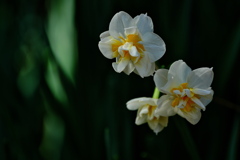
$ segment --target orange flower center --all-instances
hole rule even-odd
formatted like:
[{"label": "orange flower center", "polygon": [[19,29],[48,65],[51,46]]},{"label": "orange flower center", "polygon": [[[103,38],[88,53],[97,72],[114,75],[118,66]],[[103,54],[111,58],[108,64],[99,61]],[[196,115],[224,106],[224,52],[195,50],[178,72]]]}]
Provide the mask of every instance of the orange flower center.
[{"label": "orange flower center", "polygon": [[179,87],[175,88],[172,88],[171,91],[174,95],[175,99],[173,100],[171,104],[173,107],[178,106],[180,102],[184,101],[184,105],[185,104],[183,108],[179,108],[183,111],[188,112],[192,111],[195,107],[195,102],[192,101],[190,97],[189,97],[185,94],[184,96],[174,93],[175,90],[177,90],[181,92],[181,94],[184,90],[185,89],[189,89],[190,91],[191,97],[194,97],[199,98],[198,96],[193,93],[191,88],[188,88],[188,83],[182,83]]},{"label": "orange flower center", "polygon": [[124,37],[120,37],[119,36],[120,40],[114,39],[112,43],[112,47],[113,57],[118,57],[120,55],[118,51],[118,48],[123,45],[127,42],[132,43],[132,46],[135,46],[137,50],[140,54],[140,57],[135,57],[131,56],[128,50],[124,50],[123,53],[120,58],[119,61],[124,58],[125,59],[129,59],[133,61],[135,63],[139,62],[139,61],[143,56],[143,51],[145,51],[145,49],[143,45],[139,43],[139,41],[143,41],[142,40],[138,34],[131,34],[127,35],[126,39],[122,38]]}]

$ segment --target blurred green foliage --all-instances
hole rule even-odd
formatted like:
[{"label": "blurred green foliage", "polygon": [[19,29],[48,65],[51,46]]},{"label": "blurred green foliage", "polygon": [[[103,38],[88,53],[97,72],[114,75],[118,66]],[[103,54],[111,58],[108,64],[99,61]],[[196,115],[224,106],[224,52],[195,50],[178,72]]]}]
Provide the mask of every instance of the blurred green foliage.
[{"label": "blurred green foliage", "polygon": [[[197,1],[185,0],[181,1],[173,0],[147,0],[143,1],[135,0],[130,1],[126,0],[119,1],[103,0],[83,0],[79,1],[69,0],[52,0],[48,1],[32,0],[0,0],[0,126],[0,160],[75,160],[79,159],[128,160],[139,159],[155,160],[162,159],[166,160],[175,159],[204,159],[208,160],[223,159],[232,160],[239,159],[240,113],[240,78],[239,73],[240,47],[240,0],[205,0]],[[99,34],[106,30],[113,15],[122,10],[128,12],[133,17],[142,13],[147,13],[153,20],[155,32],[163,38],[167,47],[167,51],[163,58],[158,61],[159,66],[163,65],[167,66],[179,59],[183,59],[191,68],[208,67],[213,67],[215,77],[212,86],[215,92],[214,99],[207,107],[200,122],[195,127],[178,116],[170,117],[169,126],[156,136],[146,125],[137,126],[134,124],[136,112],[128,111],[125,104],[129,99],[152,95],[155,86],[152,77],[142,79],[138,76],[133,74],[129,75],[115,73],[111,66],[112,61],[103,57],[98,48]]]}]

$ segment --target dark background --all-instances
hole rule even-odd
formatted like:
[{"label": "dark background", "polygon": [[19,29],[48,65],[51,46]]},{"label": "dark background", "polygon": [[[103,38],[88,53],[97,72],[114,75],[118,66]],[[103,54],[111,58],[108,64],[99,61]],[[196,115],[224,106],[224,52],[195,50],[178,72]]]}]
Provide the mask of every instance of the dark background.
[{"label": "dark background", "polygon": [[[110,0],[52,0],[48,1],[40,0],[0,0],[0,160],[97,160],[101,159],[106,160],[156,160],[160,159],[165,160],[175,159],[214,160],[224,159],[231,160],[239,159],[240,113],[240,67],[239,63],[240,43],[240,0],[203,0],[199,1],[183,0],[147,0],[143,1],[133,0],[114,1]],[[184,119],[178,116],[170,117],[168,126],[156,136],[146,124],[139,126],[134,125],[136,112],[127,110],[126,102],[131,99],[139,97],[151,97],[155,86],[152,77],[142,78],[134,74],[128,76],[123,73],[119,74],[114,71],[111,64],[114,60],[106,59],[98,49],[99,35],[108,29],[109,23],[114,14],[122,10],[134,17],[142,13],[146,13],[152,18],[154,25],[154,32],[162,37],[166,44],[167,50],[163,58],[156,63],[160,66],[165,65],[167,69],[170,64],[177,60],[182,59],[193,69],[201,67],[212,67],[215,75],[212,87],[215,92],[213,101],[209,104],[200,121],[197,125],[191,125]]]}]

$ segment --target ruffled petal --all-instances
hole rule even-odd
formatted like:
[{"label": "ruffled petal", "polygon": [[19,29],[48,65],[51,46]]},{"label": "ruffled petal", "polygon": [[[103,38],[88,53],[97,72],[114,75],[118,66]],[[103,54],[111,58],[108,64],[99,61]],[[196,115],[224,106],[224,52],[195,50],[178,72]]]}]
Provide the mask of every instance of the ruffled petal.
[{"label": "ruffled petal", "polygon": [[150,63],[149,66],[150,64],[149,74],[150,76],[154,76],[153,75],[155,71],[155,63]]},{"label": "ruffled petal", "polygon": [[157,119],[153,119],[152,121],[148,121],[148,124],[151,129],[157,134],[163,130],[165,126],[166,127],[167,127],[168,121],[168,117],[160,117]]},{"label": "ruffled petal", "polygon": [[100,39],[103,40],[105,38],[110,36],[110,35],[109,31],[106,31],[100,34]]},{"label": "ruffled petal", "polygon": [[133,34],[137,34],[138,32],[138,31],[137,27],[128,27],[130,28],[125,28],[125,35]]},{"label": "ruffled petal", "polygon": [[184,93],[190,98],[194,96],[194,93],[192,92],[188,89],[184,89],[183,91],[185,92],[182,92],[181,98],[182,97]]},{"label": "ruffled petal", "polygon": [[139,114],[140,118],[141,117],[145,115],[149,112],[149,107],[148,106],[144,106],[140,109]]},{"label": "ruffled petal", "polygon": [[152,98],[142,97],[140,98],[136,98],[131,100],[127,102],[127,108],[130,110],[135,110],[141,107],[142,106],[149,104],[150,105],[155,106],[157,104],[157,100]]},{"label": "ruffled petal", "polygon": [[194,125],[198,123],[201,118],[201,112],[199,108],[196,108],[196,109],[190,112],[182,112],[179,108],[178,113],[178,114],[184,118],[192,124]]},{"label": "ruffled petal", "polygon": [[211,93],[207,95],[201,96],[199,100],[201,101],[204,106],[206,106],[212,101],[214,92],[211,90]]},{"label": "ruffled petal", "polygon": [[142,42],[139,42],[144,45],[144,49],[149,53],[149,57],[151,62],[154,62],[160,59],[164,54],[166,50],[166,47],[164,42],[161,37],[156,34],[152,32],[147,32],[149,33],[144,34],[142,38]]},{"label": "ruffled petal", "polygon": [[123,71],[125,74],[129,75],[130,73],[134,71],[135,67],[131,61],[130,60],[128,64]]},{"label": "ruffled petal", "polygon": [[162,116],[166,117],[175,115],[177,113],[174,110],[174,106],[173,108],[171,104],[173,100],[173,97],[168,95],[164,95],[160,97],[157,103],[157,107],[158,106],[156,109],[154,114],[157,116]]},{"label": "ruffled petal", "polygon": [[129,51],[130,55],[133,57],[139,57],[140,55],[136,47],[134,46],[132,46]]},{"label": "ruffled petal", "polygon": [[[158,127],[158,120],[157,119],[155,120],[148,121],[148,124],[151,129],[154,130]],[[162,126],[162,128],[163,128],[163,127]]]},{"label": "ruffled petal", "polygon": [[106,58],[110,59],[114,58],[112,49],[112,45],[111,43],[112,37],[107,37],[105,38],[101,41],[99,42],[98,46],[101,52]]},{"label": "ruffled petal", "polygon": [[198,98],[194,97],[193,97],[190,99],[202,109],[205,111],[205,109],[206,109],[204,105]]},{"label": "ruffled petal", "polygon": [[135,122],[136,125],[140,125],[147,122],[147,116],[143,116],[141,117],[137,116]]},{"label": "ruffled petal", "polygon": [[115,71],[119,73],[121,72],[125,69],[129,62],[129,59],[127,58],[122,58],[122,60],[120,62],[116,63],[117,62],[112,63],[112,65]]},{"label": "ruffled petal", "polygon": [[160,125],[164,126],[162,127],[167,127],[168,123],[168,117],[160,116],[158,119]]},{"label": "ruffled petal", "polygon": [[118,52],[123,58],[125,55],[127,51],[128,53],[128,51],[132,45],[133,44],[127,42],[125,43],[119,47],[118,48]]},{"label": "ruffled petal", "polygon": [[166,69],[158,69],[155,74],[154,77],[154,81],[156,86],[160,91],[161,89],[167,82],[168,70]]},{"label": "ruffled petal", "polygon": [[161,125],[159,123],[153,130],[155,134],[156,132],[156,135],[164,129],[165,128]]},{"label": "ruffled petal", "polygon": [[166,84],[162,87],[160,91],[162,91],[163,93],[170,94],[171,96],[172,92],[171,94],[173,88],[177,88],[182,84],[187,82],[187,78],[188,76],[191,72],[191,68],[186,65],[186,63],[181,60],[179,60],[175,62],[170,66],[170,68],[168,72],[168,80]]},{"label": "ruffled petal", "polygon": [[184,62],[181,60],[177,60],[179,61],[174,62],[171,66],[168,73],[168,80],[174,80],[175,84],[178,86],[183,83],[186,83],[187,82],[187,78],[191,72],[191,68]]},{"label": "ruffled petal", "polygon": [[194,88],[206,89],[209,88],[213,80],[214,74],[212,70],[212,68],[198,68],[200,69],[196,69],[191,72],[189,76],[187,82],[188,80],[189,87]]},{"label": "ruffled petal", "polygon": [[152,68],[151,65],[149,58],[147,55],[144,55],[139,62],[135,64],[136,69],[138,74],[143,78],[144,77],[150,76],[152,74],[149,74],[153,72],[149,70]]},{"label": "ruffled petal", "polygon": [[131,16],[125,12],[122,11],[115,14],[110,23],[109,28],[110,35],[117,39],[119,38],[119,37],[124,35],[125,28],[128,28],[133,26],[133,22],[132,22],[133,20]]},{"label": "ruffled petal", "polygon": [[211,90],[203,89],[195,88],[191,90],[193,91],[192,92],[199,95],[206,95],[211,94],[212,91]]},{"label": "ruffled petal", "polygon": [[133,20],[135,24],[139,30],[140,33],[143,34],[147,33],[148,32],[153,32],[153,24],[152,19],[148,16],[146,15],[148,14],[142,14],[140,15],[135,17],[134,20]]}]

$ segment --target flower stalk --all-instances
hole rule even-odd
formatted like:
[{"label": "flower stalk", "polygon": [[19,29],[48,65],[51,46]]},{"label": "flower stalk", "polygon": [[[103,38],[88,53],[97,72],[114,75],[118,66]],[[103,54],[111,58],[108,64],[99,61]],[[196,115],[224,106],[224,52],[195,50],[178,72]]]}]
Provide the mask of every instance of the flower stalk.
[{"label": "flower stalk", "polygon": [[156,86],[154,90],[153,97],[151,98],[158,99],[159,98],[160,92]]}]

